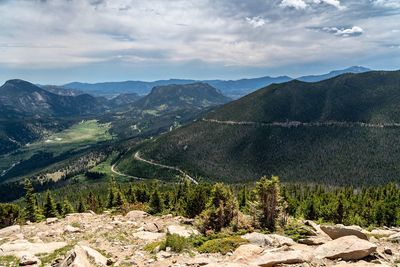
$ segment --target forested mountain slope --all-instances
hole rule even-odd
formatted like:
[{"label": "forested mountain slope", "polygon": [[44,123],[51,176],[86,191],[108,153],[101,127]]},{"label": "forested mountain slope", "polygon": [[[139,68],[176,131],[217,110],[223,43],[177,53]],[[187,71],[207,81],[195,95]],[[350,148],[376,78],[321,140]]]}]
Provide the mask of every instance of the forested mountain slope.
[{"label": "forested mountain slope", "polygon": [[279,175],[284,181],[310,181],[318,183],[339,184],[377,184],[390,181],[400,181],[400,126],[396,123],[400,123],[400,71],[394,72],[371,72],[360,74],[347,74],[328,80],[316,83],[308,83],[293,81],[279,85],[272,85],[222,107],[207,115],[205,119],[174,131],[157,139],[142,149],[143,156],[173,166],[179,166],[193,174],[217,180],[235,181],[256,179],[263,175]]}]

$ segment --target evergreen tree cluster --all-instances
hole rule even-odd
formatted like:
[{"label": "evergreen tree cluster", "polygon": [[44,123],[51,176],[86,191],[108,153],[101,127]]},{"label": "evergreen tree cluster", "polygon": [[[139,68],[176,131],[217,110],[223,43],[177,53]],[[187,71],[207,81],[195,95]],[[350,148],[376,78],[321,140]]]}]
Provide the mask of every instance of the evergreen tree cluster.
[{"label": "evergreen tree cluster", "polygon": [[[92,211],[99,214],[106,209],[124,213],[133,209],[143,209],[152,214],[171,214],[184,216],[188,218],[196,218],[201,231],[205,233],[209,231],[216,232],[228,227],[242,227],[249,224],[253,227],[274,231],[278,227],[284,225],[288,216],[313,220],[323,222],[342,223],[348,225],[356,224],[364,227],[373,226],[400,226],[400,188],[394,184],[372,187],[361,188],[347,187],[331,187],[320,185],[288,184],[281,185],[278,177],[273,176],[269,179],[264,177],[254,184],[236,185],[201,183],[197,185],[192,184],[188,181],[177,183],[144,182],[128,183],[119,183],[113,178],[107,183],[92,184],[88,186],[77,185],[73,188],[61,188],[41,194],[35,193],[31,181],[27,179],[24,183],[25,196],[22,201],[13,204],[5,203],[0,205],[0,228],[24,221],[36,222],[51,217],[61,217],[70,213]],[[245,222],[243,218],[251,219]]]}]

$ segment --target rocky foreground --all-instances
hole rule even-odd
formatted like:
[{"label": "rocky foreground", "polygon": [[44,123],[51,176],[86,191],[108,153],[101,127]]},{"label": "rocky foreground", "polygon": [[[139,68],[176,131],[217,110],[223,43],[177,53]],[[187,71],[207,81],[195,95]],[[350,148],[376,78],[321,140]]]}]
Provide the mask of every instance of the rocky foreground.
[{"label": "rocky foreground", "polygon": [[0,229],[0,266],[53,266],[62,267],[73,266],[77,267],[96,266],[201,266],[211,267],[282,266],[400,266],[400,229],[375,229],[370,232],[355,226],[349,227],[340,225],[332,226],[321,226],[309,221],[303,222],[309,231],[309,237],[295,242],[289,237],[273,234],[249,233],[241,237],[249,242],[224,255],[218,254],[201,254],[195,251],[179,253],[172,252],[167,246],[166,251],[160,251],[156,248],[152,253],[144,249],[147,244],[164,239],[167,233],[175,234],[186,237],[199,234],[192,225],[192,220],[170,215],[159,217],[150,215],[141,211],[131,211],[125,216],[106,213],[99,215],[92,213],[71,214],[63,219],[51,218],[44,222]]}]

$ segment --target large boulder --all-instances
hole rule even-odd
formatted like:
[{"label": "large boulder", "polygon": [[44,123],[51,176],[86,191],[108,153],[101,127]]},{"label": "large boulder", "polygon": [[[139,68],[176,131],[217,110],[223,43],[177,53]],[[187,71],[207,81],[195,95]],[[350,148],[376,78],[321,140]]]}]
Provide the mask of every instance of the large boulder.
[{"label": "large boulder", "polygon": [[400,233],[395,233],[397,234],[393,234],[388,237],[388,241],[398,243],[400,243]]},{"label": "large boulder", "polygon": [[340,258],[344,260],[358,260],[363,258],[375,252],[376,252],[377,246],[370,242],[359,238],[355,236],[345,236],[328,242],[316,248],[315,253],[316,257],[321,259],[324,258],[332,259],[336,259]]},{"label": "large boulder", "polygon": [[9,235],[20,233],[21,227],[18,225],[15,225],[11,226],[0,229],[0,236],[1,238],[11,236]]},{"label": "large boulder", "polygon": [[67,225],[66,227],[65,225],[64,232],[64,233],[71,234],[75,233],[79,233],[82,232],[81,229],[80,229],[76,227],[70,226],[72,225]]},{"label": "large boulder", "polygon": [[27,251],[34,255],[39,254],[48,254],[53,252],[58,249],[65,247],[68,244],[64,242],[36,243],[32,243],[26,240],[17,240],[15,241],[6,243],[0,246],[0,256],[16,256],[18,257],[22,252],[26,252]]},{"label": "large boulder", "polygon": [[167,226],[167,233],[170,234],[175,234],[187,238],[194,235],[199,235],[199,233],[198,231],[194,229],[189,227],[185,227],[180,225],[171,225]]},{"label": "large boulder", "polygon": [[244,239],[248,240],[250,244],[254,244],[260,246],[270,246],[274,247],[291,246],[295,244],[295,243],[291,238],[274,234],[265,234],[254,232],[240,236]]},{"label": "large boulder", "polygon": [[28,252],[21,252],[19,256],[19,265],[22,266],[36,266],[40,265],[40,260],[34,255]]},{"label": "large boulder", "polygon": [[327,225],[322,225],[321,224],[320,229],[327,234],[330,238],[335,239],[346,236],[356,236],[361,239],[368,240],[367,234],[363,233],[363,229],[357,226],[346,226],[339,224],[331,226]]},{"label": "large boulder", "polygon": [[92,266],[89,261],[84,250],[81,246],[77,245],[74,248],[62,262],[55,266],[60,267],[92,267]]},{"label": "large boulder", "polygon": [[233,253],[232,257],[229,259],[233,261],[233,262],[237,262],[246,263],[248,262],[255,257],[259,256],[264,250],[263,248],[257,245],[251,244],[246,244],[238,247]]},{"label": "large boulder", "polygon": [[375,229],[371,231],[370,234],[375,236],[379,238],[380,237],[389,237],[389,236],[397,234],[397,232],[393,230],[385,229]]},{"label": "large boulder", "polygon": [[81,245],[81,247],[85,252],[88,258],[92,260],[94,262],[99,266],[107,266],[107,263],[108,259],[96,250],[95,250],[88,246]]},{"label": "large boulder", "polygon": [[125,216],[126,219],[132,221],[140,220],[149,216],[150,216],[149,214],[143,211],[136,210],[128,212]]},{"label": "large boulder", "polygon": [[312,259],[312,255],[305,251],[297,250],[290,250],[288,251],[267,251],[257,258],[250,262],[250,264],[262,267],[271,267],[280,264],[297,264],[306,262],[310,262]]}]

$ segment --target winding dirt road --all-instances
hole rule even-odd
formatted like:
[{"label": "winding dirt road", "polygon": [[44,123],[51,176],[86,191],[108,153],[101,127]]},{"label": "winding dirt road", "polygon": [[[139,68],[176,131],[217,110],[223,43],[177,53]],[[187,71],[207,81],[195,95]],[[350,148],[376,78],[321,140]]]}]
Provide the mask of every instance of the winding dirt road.
[{"label": "winding dirt road", "polygon": [[182,174],[185,178],[189,179],[190,181],[197,185],[198,183],[196,180],[183,171],[177,167],[174,167],[165,165],[148,160],[145,159],[140,156],[140,152],[138,151],[137,151],[134,156],[135,159],[149,164],[163,168],[164,168],[177,171]]},{"label": "winding dirt road", "polygon": [[342,122],[338,121],[316,122],[301,122],[297,121],[279,122],[265,123],[261,122],[243,121],[223,121],[212,119],[203,119],[203,121],[213,123],[228,125],[236,125],[267,126],[271,127],[276,126],[288,128],[301,126],[304,127],[316,127],[331,126],[349,128],[357,126],[359,127],[376,128],[395,128],[400,127],[400,123],[383,123],[375,124],[371,123],[355,122]]}]

